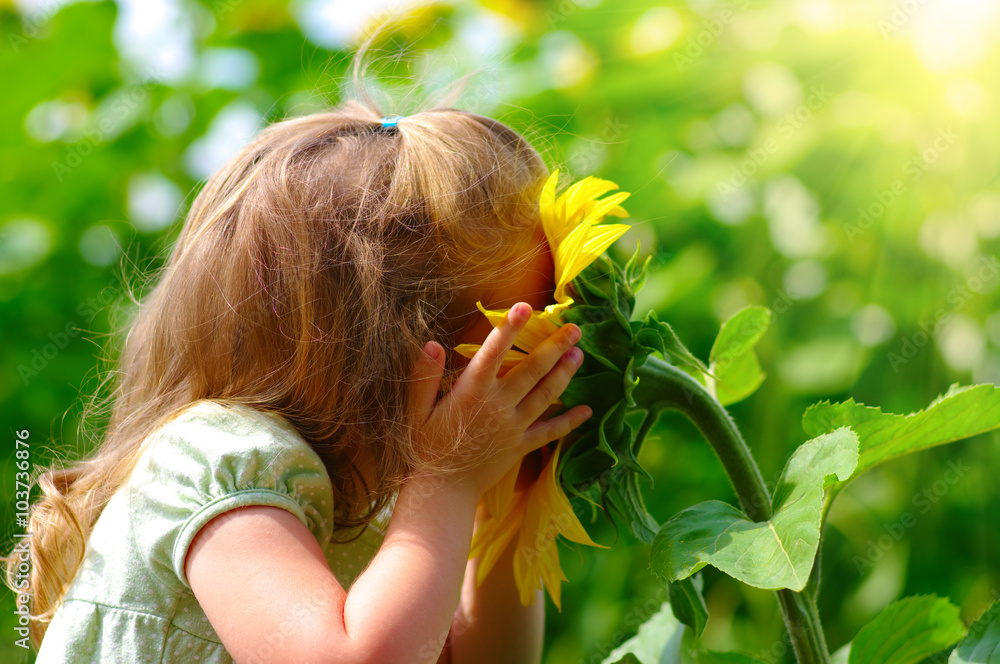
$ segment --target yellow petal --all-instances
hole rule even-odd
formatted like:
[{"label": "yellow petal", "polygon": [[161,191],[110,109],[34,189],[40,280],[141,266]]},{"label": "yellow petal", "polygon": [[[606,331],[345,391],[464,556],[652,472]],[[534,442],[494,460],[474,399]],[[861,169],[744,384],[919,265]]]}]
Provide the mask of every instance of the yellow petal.
[{"label": "yellow petal", "polygon": [[472,560],[483,555],[488,549],[490,544],[495,541],[499,529],[500,519],[488,515],[479,525],[474,534],[470,546],[470,551],[468,559]]},{"label": "yellow petal", "polygon": [[567,276],[571,274],[570,281],[576,277],[583,268],[589,265],[620,237],[632,227],[626,224],[606,224],[592,227],[584,242],[583,246],[575,259],[574,264],[568,272]]},{"label": "yellow petal", "polygon": [[474,536],[470,549],[469,559],[480,558],[477,568],[477,585],[481,585],[499,558],[521,527],[525,507],[524,492],[518,492],[513,497],[511,503],[511,509],[501,517],[490,516],[481,523]]},{"label": "yellow petal", "polygon": [[[514,346],[528,352],[535,349],[539,344],[558,330],[559,325],[540,315],[542,312],[532,311],[531,316],[524,327],[515,339]],[[477,306],[490,321],[494,327],[500,325],[505,319],[508,310],[488,310],[483,307],[481,302],[477,302]]]},{"label": "yellow petal", "polygon": [[609,224],[592,227],[582,225],[577,227],[556,250],[554,260],[556,267],[556,283],[555,298],[559,303],[565,296],[565,287],[600,255],[609,246],[632,227],[624,224]]},{"label": "yellow petal", "polygon": [[[598,197],[617,187],[615,183],[593,177],[589,177],[571,185],[565,193],[555,199],[554,194],[558,173],[556,170],[546,183],[539,204],[542,221],[554,260],[556,285],[555,298],[559,303],[566,303],[568,298],[564,290],[569,282],[574,278],[628,228],[625,224],[616,237],[611,237],[616,231],[590,229],[609,214],[628,216],[620,204],[631,195],[626,192],[619,192],[598,201]],[[587,242],[592,237],[601,242]],[[594,253],[595,246],[601,247]],[[584,248],[589,250],[582,255]]]},{"label": "yellow petal", "polygon": [[539,210],[543,225],[550,247],[554,249],[559,247],[569,233],[581,224],[593,225],[606,215],[627,216],[626,210],[618,205],[630,195],[624,191],[599,201],[598,197],[619,186],[613,182],[593,177],[588,177],[570,186],[565,193],[557,198],[555,194],[559,173],[556,169],[545,182],[539,202]]},{"label": "yellow petal", "polygon": [[[615,216],[627,216],[626,212],[619,204],[628,198],[630,194],[626,192],[622,192],[612,195],[600,200],[595,201],[591,207],[587,212],[585,221],[590,225],[598,224],[607,214],[615,214]],[[624,214],[616,214],[620,212]]]},{"label": "yellow petal", "polygon": [[500,519],[506,514],[510,506],[510,501],[513,495],[521,465],[519,460],[497,483],[485,491],[483,495],[483,500],[489,513],[494,517]]},{"label": "yellow petal", "polygon": [[550,321],[557,325],[562,325],[562,315],[569,306],[573,303],[573,299],[564,294],[561,302],[554,303],[546,306],[544,310],[538,314],[539,318]]},{"label": "yellow petal", "polygon": [[[604,214],[596,215],[590,215],[598,203],[597,198],[611,190],[619,188],[615,183],[597,178],[589,177],[570,187],[565,196],[566,202],[565,206],[566,224],[572,228],[582,223],[596,224]],[[629,194],[615,194],[614,203],[609,209],[615,208]]]},{"label": "yellow petal", "polygon": [[542,555],[540,559],[541,563],[538,567],[538,572],[544,585],[557,608],[561,612],[561,582],[568,580],[560,566],[557,549],[554,546],[551,550]]},{"label": "yellow petal", "polygon": [[560,566],[554,540],[545,540],[540,547],[538,539],[531,536],[533,528],[523,523],[518,537],[517,550],[514,557],[514,573],[519,592],[520,600],[523,606],[533,605],[535,600],[535,590],[545,587],[557,608],[561,611],[561,582],[567,580]]},{"label": "yellow petal", "polygon": [[610,215],[624,218],[629,216],[629,214],[624,208],[619,205],[607,211],[606,215]]},{"label": "yellow petal", "polygon": [[559,170],[555,169],[551,174],[543,187],[539,202],[539,211],[545,233],[550,247],[556,246],[555,239],[558,229],[554,225],[558,220],[555,213],[555,191],[558,180]]},{"label": "yellow petal", "polygon": [[[512,348],[505,355],[502,361],[501,369],[509,369],[518,364],[526,358],[527,354]],[[471,359],[482,346],[479,344],[461,344],[453,348],[456,352],[464,357]]]},{"label": "yellow petal", "polygon": [[534,590],[544,585],[556,605],[560,607],[560,583],[566,579],[559,564],[556,536],[560,534],[574,542],[602,548],[609,548],[592,541],[573,511],[572,506],[559,485],[556,473],[559,454],[564,443],[560,440],[537,480],[528,490],[514,561],[514,572],[522,603],[527,606],[534,602]]},{"label": "yellow petal", "polygon": [[559,454],[566,439],[562,439],[557,445],[547,465],[533,487],[533,491],[538,492],[539,502],[549,508],[552,514],[552,520],[558,527],[558,532],[569,540],[582,544],[602,548],[609,548],[593,541],[577,518],[568,499],[559,484],[556,472]]},{"label": "yellow petal", "polygon": [[519,533],[513,563],[513,571],[516,585],[518,589],[520,601],[523,606],[532,606],[535,601],[535,591],[539,586],[539,577],[534,565],[538,555],[533,539],[529,534],[529,530],[523,522]]},{"label": "yellow petal", "polygon": [[613,182],[589,176],[571,186],[565,193],[567,218],[573,218],[582,213],[586,214],[599,196],[619,187]]}]

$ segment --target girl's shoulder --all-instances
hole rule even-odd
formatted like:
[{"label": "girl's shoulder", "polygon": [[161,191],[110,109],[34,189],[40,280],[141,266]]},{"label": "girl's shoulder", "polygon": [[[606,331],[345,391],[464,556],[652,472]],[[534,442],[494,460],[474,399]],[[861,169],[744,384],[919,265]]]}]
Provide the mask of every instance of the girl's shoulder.
[{"label": "girl's shoulder", "polygon": [[[38,661],[144,661],[151,656],[157,661],[170,651],[183,655],[183,661],[232,662],[192,593],[185,574],[185,557],[196,534],[215,517],[235,508],[254,505],[274,506],[290,512],[306,525],[324,550],[329,544],[333,519],[333,498],[329,475],[319,456],[283,417],[244,406],[205,401],[193,403],[146,438],[129,480],[113,495],[89,535],[86,554],[45,637]],[[95,643],[107,650],[95,650]]]},{"label": "girl's shoulder", "polygon": [[256,462],[267,460],[267,467],[273,471],[308,462],[312,468],[326,472],[322,461],[309,444],[289,422],[278,413],[261,410],[242,404],[200,399],[181,410],[160,426],[143,441],[138,469],[145,463],[154,464],[169,461],[170,454],[195,458],[205,463],[218,464],[246,458]]},{"label": "girl's shoulder", "polygon": [[213,518],[235,508],[253,505],[274,506],[290,511],[311,531],[323,549],[329,544],[333,525],[333,493],[330,478],[320,457],[288,421],[278,414],[240,405],[205,400],[193,403],[150,435],[125,489],[134,528],[143,531],[137,539],[149,543],[147,550],[152,567],[167,570],[186,587],[188,583],[183,568],[188,548],[197,532]]},{"label": "girl's shoulder", "polygon": [[290,446],[312,449],[294,427],[282,416],[276,412],[263,410],[242,404],[207,399],[203,399],[191,403],[174,415],[147,438],[147,443],[154,442],[166,435],[176,434],[180,430],[191,433],[199,428],[220,430],[233,435],[252,436],[255,441],[271,443],[280,441]]}]

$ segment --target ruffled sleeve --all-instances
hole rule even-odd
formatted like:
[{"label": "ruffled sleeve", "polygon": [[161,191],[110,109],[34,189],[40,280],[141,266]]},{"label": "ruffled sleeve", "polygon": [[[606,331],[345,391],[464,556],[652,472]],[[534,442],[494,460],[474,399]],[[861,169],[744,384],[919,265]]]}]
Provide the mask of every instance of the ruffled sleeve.
[{"label": "ruffled sleeve", "polygon": [[245,406],[202,401],[181,413],[152,435],[127,485],[132,539],[141,560],[165,583],[190,587],[184,571],[187,552],[197,532],[215,517],[241,506],[260,505],[277,507],[293,513],[310,531],[324,550],[329,542],[333,523],[333,498],[330,478],[318,455],[287,421],[275,414],[262,412]]}]

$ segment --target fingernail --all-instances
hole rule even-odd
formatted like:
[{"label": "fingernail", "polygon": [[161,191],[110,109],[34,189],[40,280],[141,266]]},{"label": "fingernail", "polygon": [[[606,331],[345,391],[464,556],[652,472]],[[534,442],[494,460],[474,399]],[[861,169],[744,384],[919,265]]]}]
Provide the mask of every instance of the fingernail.
[{"label": "fingernail", "polygon": [[592,410],[588,405],[585,409],[584,415],[584,419],[589,419],[593,414]]},{"label": "fingernail", "polygon": [[572,364],[577,365],[581,364],[583,359],[583,352],[578,348],[574,347],[567,351],[566,355],[569,360]]},{"label": "fingernail", "polygon": [[582,334],[581,329],[577,325],[573,324],[568,324],[570,328],[567,333],[567,337],[570,342],[574,344],[581,338]]},{"label": "fingernail", "polygon": [[429,341],[425,345],[423,349],[425,353],[432,359],[437,360],[440,354],[440,346],[433,341]]},{"label": "fingernail", "polygon": [[530,315],[531,311],[528,305],[524,303],[518,303],[513,307],[511,311],[516,317],[518,323],[523,321],[527,319]]}]

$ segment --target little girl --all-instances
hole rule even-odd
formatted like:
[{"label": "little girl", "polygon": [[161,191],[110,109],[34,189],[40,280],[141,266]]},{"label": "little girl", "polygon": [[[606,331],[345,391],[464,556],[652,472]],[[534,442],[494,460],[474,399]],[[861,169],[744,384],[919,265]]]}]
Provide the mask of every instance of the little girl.
[{"label": "little girl", "polygon": [[[113,412],[103,444],[91,458],[41,476],[42,499],[31,512],[33,627],[39,662],[309,662],[313,663],[536,662],[540,659],[543,602],[522,608],[511,573],[494,573],[476,588],[476,560],[467,563],[480,495],[527,453],[566,435],[591,415],[584,405],[547,419],[545,414],[580,365],[579,328],[565,324],[515,368],[498,377],[502,359],[532,311],[550,303],[554,268],[538,219],[537,199],[547,173],[539,154],[501,122],[445,107],[391,119],[356,101],[331,111],[272,124],[215,175],[195,199],[167,264],[129,323],[116,377]],[[484,344],[445,391],[441,381],[458,343]],[[511,311],[494,330],[476,308],[477,302]],[[513,546],[496,566],[511,566]]]}]

